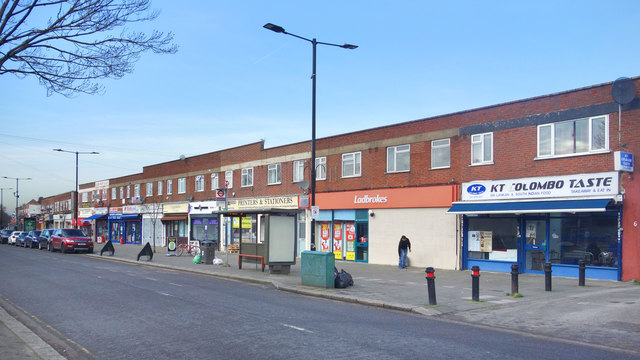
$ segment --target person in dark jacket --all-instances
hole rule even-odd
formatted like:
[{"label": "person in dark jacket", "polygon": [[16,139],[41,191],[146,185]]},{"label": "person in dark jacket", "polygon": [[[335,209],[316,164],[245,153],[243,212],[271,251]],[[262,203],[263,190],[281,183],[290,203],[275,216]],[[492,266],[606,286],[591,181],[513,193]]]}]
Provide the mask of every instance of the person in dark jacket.
[{"label": "person in dark jacket", "polygon": [[408,268],[407,267],[407,256],[408,252],[411,252],[411,244],[409,239],[404,235],[402,235],[401,239],[400,239],[398,247],[399,261],[399,268],[404,269]]}]

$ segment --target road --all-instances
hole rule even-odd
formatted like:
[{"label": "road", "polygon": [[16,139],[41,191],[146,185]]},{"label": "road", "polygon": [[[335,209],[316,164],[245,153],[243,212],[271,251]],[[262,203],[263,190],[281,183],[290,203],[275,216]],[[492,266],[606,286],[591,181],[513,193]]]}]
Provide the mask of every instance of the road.
[{"label": "road", "polygon": [[298,295],[279,291],[267,286],[223,280],[207,276],[98,259],[76,254],[61,254],[2,245],[0,249],[0,272],[3,276],[0,286],[1,305],[69,359],[244,359],[251,358],[280,359],[300,358],[309,359],[440,359],[463,358],[496,359],[600,359],[604,358],[639,359],[638,355],[605,348],[506,331],[432,319],[412,314]]}]

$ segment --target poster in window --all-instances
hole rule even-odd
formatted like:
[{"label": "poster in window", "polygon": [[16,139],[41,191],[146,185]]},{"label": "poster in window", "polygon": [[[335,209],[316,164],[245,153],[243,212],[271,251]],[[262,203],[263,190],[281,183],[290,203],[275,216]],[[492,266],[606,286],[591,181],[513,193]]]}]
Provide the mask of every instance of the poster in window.
[{"label": "poster in window", "polygon": [[355,261],[355,223],[345,223],[346,246],[346,260]]},{"label": "poster in window", "polygon": [[334,251],[335,259],[342,259],[342,223],[335,223],[334,226]]},{"label": "poster in window", "polygon": [[328,223],[321,223],[321,251],[324,252],[329,252],[330,250],[330,224]]},{"label": "poster in window", "polygon": [[492,231],[468,231],[468,250],[478,252],[492,252]]}]

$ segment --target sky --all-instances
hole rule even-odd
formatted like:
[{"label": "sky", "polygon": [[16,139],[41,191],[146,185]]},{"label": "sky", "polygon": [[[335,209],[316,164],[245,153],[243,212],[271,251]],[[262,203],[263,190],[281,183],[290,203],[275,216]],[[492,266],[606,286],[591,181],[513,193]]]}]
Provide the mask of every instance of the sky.
[{"label": "sky", "polygon": [[19,203],[72,191],[75,187],[75,154],[54,152],[53,148],[100,154],[79,156],[79,180],[81,184],[142,172],[145,166],[265,140],[265,148],[311,140],[311,94],[312,46],[309,42],[262,28],[268,22],[284,27],[290,33],[327,43],[359,45],[355,50],[317,45],[317,138],[330,136],[482,107],[589,86],[640,75],[640,1],[543,0],[529,1],[335,1],[285,1],[152,0],[152,8],[161,12],[153,23],[134,24],[133,30],[172,32],[179,51],[171,55],[143,54],[132,72],[117,80],[103,79],[104,95],[47,96],[47,91],[35,78],[20,79],[10,74],[0,76],[0,188],[4,188],[3,206],[13,209],[16,181],[2,176],[32,179],[19,181]]}]

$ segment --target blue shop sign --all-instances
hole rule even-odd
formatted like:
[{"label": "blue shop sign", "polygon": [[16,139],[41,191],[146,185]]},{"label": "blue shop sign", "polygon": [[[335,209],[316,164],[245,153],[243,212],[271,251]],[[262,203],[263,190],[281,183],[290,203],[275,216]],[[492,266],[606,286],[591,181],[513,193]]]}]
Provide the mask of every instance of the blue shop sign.
[{"label": "blue shop sign", "polygon": [[634,163],[633,154],[625,152],[620,151],[616,151],[614,154],[615,163],[614,166],[616,171],[620,171],[633,172],[634,170]]}]

